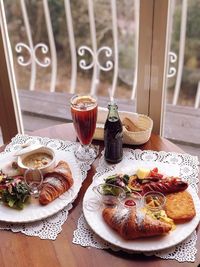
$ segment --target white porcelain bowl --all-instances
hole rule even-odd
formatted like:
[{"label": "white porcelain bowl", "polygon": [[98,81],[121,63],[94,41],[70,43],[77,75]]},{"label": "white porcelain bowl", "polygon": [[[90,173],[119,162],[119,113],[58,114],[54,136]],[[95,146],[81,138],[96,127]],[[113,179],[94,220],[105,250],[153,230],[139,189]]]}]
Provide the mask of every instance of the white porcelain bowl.
[{"label": "white porcelain bowl", "polygon": [[20,168],[24,171],[29,168],[29,167],[24,164],[25,159],[31,155],[37,154],[40,153],[44,153],[48,155],[52,158],[48,164],[42,167],[38,167],[39,170],[43,173],[47,172],[54,168],[55,166],[56,161],[55,160],[55,155],[54,151],[50,148],[43,146],[42,147],[32,150],[19,156],[17,161],[19,168]]}]

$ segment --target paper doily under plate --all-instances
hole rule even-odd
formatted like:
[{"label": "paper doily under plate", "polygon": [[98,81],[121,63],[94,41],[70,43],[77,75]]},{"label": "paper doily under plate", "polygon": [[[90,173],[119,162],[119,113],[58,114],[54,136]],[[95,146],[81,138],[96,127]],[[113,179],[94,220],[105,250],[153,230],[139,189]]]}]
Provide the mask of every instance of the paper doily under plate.
[{"label": "paper doily under plate", "polygon": [[[180,176],[189,183],[192,188],[197,192],[198,174],[199,170],[198,165],[198,158],[187,154],[174,153],[164,152],[146,151],[126,149],[125,148],[123,161],[119,164],[115,165],[108,165],[104,160],[103,156],[102,156],[97,169],[97,173],[94,177],[94,183],[98,183],[98,178],[105,174],[109,172],[117,172],[121,169],[125,170],[124,166],[130,166],[130,164],[140,166],[146,165],[152,166],[156,166],[165,164],[170,164],[174,168],[178,167]],[[197,250],[195,248],[197,236],[195,230],[188,238],[181,243],[174,246],[170,248],[155,252],[155,250],[144,254],[147,255],[155,255],[162,258],[169,259],[174,259],[180,261],[194,261]],[[120,248],[114,246],[102,239],[97,235],[91,229],[86,222],[84,216],[82,215],[79,220],[77,229],[74,233],[73,243],[78,244],[84,246],[89,246],[101,249],[106,249],[110,248],[114,250],[120,250]]]},{"label": "paper doily under plate", "polygon": [[[69,210],[72,208],[72,204],[76,197],[79,191],[83,181],[86,178],[88,169],[90,168],[92,161],[84,162],[84,163],[77,161],[74,157],[74,151],[79,145],[79,143],[47,138],[38,137],[34,137],[26,135],[17,135],[6,148],[4,152],[0,153],[0,163],[6,159],[10,159],[11,154],[12,155],[21,148],[21,144],[23,144],[28,141],[32,144],[39,144],[50,147],[55,151],[57,156],[57,160],[61,159],[64,155],[66,156],[65,160],[69,161],[72,172],[75,176],[76,182],[74,187],[70,190],[61,196],[60,199],[55,202],[55,206],[49,208],[48,213],[42,211],[42,206],[38,214],[33,211],[24,219],[23,212],[20,218],[11,219],[7,218],[7,221],[12,221],[12,222],[0,222],[0,229],[4,229],[11,230],[14,232],[21,232],[27,235],[37,236],[43,239],[55,239],[62,229],[62,225],[67,219]],[[26,223],[24,221],[32,221],[38,219],[38,215],[40,216],[40,220],[36,222]],[[5,207],[6,210],[9,210],[10,214],[13,212],[22,212],[20,211],[16,211]],[[14,221],[23,222],[24,223],[13,223],[14,219]],[[48,217],[45,219],[41,218]],[[49,216],[53,214],[53,216]]]}]

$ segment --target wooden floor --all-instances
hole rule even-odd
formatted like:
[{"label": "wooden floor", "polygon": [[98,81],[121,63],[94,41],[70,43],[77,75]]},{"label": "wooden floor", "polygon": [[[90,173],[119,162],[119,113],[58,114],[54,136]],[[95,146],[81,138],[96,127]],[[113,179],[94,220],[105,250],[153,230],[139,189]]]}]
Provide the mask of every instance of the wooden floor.
[{"label": "wooden floor", "polygon": [[[71,120],[70,109],[70,101],[71,95],[66,93],[54,93],[35,91],[33,92],[25,90],[19,90],[19,95],[23,116],[23,121],[25,129],[25,132],[31,134],[32,131],[43,128],[70,121]],[[166,107],[164,136],[182,148],[186,152],[193,155],[197,155],[200,160],[200,109],[196,109],[189,107],[184,107],[168,105]],[[134,111],[135,109],[135,105],[134,101],[128,100],[118,100],[119,110]],[[107,105],[108,99],[104,97],[100,97],[98,100],[99,106],[106,107]],[[0,144],[3,143],[0,134]]]}]

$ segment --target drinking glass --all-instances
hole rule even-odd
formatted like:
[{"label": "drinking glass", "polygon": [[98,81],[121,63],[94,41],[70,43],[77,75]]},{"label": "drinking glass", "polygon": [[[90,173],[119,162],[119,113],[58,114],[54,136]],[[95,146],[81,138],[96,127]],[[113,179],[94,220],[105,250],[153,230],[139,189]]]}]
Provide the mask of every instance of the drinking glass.
[{"label": "drinking glass", "polygon": [[165,205],[166,201],[166,197],[161,193],[156,191],[149,191],[151,192],[147,192],[143,197],[144,201],[144,206],[152,212],[157,212],[163,209]]},{"label": "drinking glass", "polygon": [[100,199],[101,202],[106,206],[114,206],[118,204],[118,202],[122,201],[126,196],[126,194],[123,188],[121,187],[110,184],[107,184],[103,183],[93,187],[93,191],[97,194]]},{"label": "drinking glass", "polygon": [[93,197],[93,196],[85,201],[84,202],[84,207],[89,211],[95,212],[96,211],[102,208],[109,207],[114,207],[121,203],[124,198],[125,200],[126,194],[126,193],[122,187],[117,186],[110,184],[103,183],[93,187],[92,189],[97,196],[98,197]]},{"label": "drinking glass", "polygon": [[84,161],[90,160],[96,158],[98,153],[97,149],[93,146],[91,144],[94,133],[96,127],[97,115],[97,102],[95,97],[88,95],[74,95],[71,99],[71,112],[74,126],[77,136],[79,140],[80,144],[79,148],[75,151],[75,155],[79,160]]},{"label": "drinking glass", "polygon": [[29,188],[30,190],[30,194],[36,198],[39,197],[40,188],[41,188],[43,181],[43,176],[42,172],[38,169],[27,169],[24,174],[24,178],[25,182]]}]

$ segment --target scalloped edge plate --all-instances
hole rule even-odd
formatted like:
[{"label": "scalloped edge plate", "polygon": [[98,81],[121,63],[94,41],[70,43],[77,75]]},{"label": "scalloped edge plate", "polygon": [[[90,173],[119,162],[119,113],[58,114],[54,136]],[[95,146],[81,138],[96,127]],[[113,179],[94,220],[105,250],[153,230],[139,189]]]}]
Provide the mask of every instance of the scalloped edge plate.
[{"label": "scalloped edge plate", "polygon": [[[46,218],[58,212],[68,205],[69,203],[73,202],[77,195],[81,187],[82,181],[80,170],[76,162],[73,152],[65,151],[54,150],[56,158],[56,164],[60,160],[66,160],[70,167],[74,181],[73,186],[66,192],[49,204],[44,206],[39,204],[38,200],[31,199],[31,203],[26,205],[23,210],[16,210],[8,207],[0,203],[0,221],[12,223],[26,223],[41,220]],[[14,161],[15,157],[13,156],[13,152],[3,154],[0,160],[0,169],[5,164],[10,161]]]},{"label": "scalloped edge plate", "polygon": [[[100,176],[96,179],[94,179],[93,183],[89,186],[85,194],[83,201],[83,210],[84,216],[88,224],[95,233],[103,239],[108,242],[116,246],[129,251],[145,252],[156,251],[169,248],[183,241],[192,234],[198,225],[200,220],[200,201],[198,196],[196,192],[193,188],[189,186],[187,190],[192,195],[196,211],[196,216],[189,222],[182,224],[177,225],[176,229],[168,234],[164,236],[153,237],[143,238],[138,239],[129,241],[123,239],[113,230],[105,223],[102,217],[102,208],[98,209],[100,210],[91,211],[86,208],[87,204],[90,199],[94,200],[97,196],[92,189],[93,186],[103,182],[104,178],[108,177],[110,175],[118,172],[116,169],[114,172],[112,171],[106,173]],[[179,166],[176,167],[169,164],[158,164],[153,161],[152,166],[159,165],[159,169],[161,173],[174,173],[174,175],[178,175],[180,170]],[[149,162],[147,166],[149,168]],[[132,169],[134,169],[134,165]],[[143,165],[144,168],[144,162]]]}]

